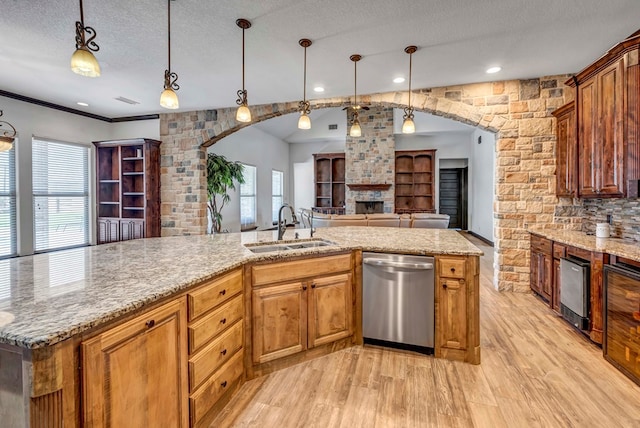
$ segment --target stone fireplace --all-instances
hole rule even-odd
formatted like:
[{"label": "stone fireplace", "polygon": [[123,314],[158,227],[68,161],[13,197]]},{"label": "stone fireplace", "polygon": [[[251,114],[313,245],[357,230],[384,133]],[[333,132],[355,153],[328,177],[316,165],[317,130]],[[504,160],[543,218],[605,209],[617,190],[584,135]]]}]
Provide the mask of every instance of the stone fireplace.
[{"label": "stone fireplace", "polygon": [[384,201],[355,201],[355,214],[365,214],[384,213]]}]

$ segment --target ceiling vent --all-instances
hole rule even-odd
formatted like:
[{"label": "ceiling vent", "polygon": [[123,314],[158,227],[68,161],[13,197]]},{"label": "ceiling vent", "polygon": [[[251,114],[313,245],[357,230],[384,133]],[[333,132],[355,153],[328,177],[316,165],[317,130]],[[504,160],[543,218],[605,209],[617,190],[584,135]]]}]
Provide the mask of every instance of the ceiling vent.
[{"label": "ceiling vent", "polygon": [[131,105],[141,104],[138,102],[121,96],[114,99]]},{"label": "ceiling vent", "polygon": [[336,124],[329,124],[328,127],[329,130],[336,130],[338,129],[338,125]]}]

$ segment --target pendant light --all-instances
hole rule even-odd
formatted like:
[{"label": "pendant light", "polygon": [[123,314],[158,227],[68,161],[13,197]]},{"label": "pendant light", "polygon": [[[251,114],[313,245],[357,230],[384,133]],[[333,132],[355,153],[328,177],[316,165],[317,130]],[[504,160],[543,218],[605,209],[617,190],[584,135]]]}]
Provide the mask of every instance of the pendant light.
[{"label": "pendant light", "polygon": [[171,28],[170,24],[171,20],[170,9],[171,0],[167,0],[168,8],[168,67],[165,71],[164,76],[164,89],[160,97],[160,105],[165,108],[170,109],[175,109],[179,108],[179,101],[176,93],[174,92],[180,89],[179,85],[177,83],[178,76],[176,72],[171,72],[171,47],[170,38]]},{"label": "pendant light", "polygon": [[311,128],[311,122],[309,117],[310,111],[310,103],[306,99],[306,58],[306,53],[307,47],[311,46],[312,41],[308,39],[302,39],[298,42],[304,49],[304,68],[303,91],[303,100],[299,104],[300,117],[298,123],[298,128],[306,130]]},{"label": "pendant light", "polygon": [[76,21],[76,49],[71,58],[71,70],[79,75],[90,77],[99,77],[101,73],[99,64],[92,52],[97,52],[100,48],[94,41],[97,32],[91,27],[84,27],[83,6],[83,1],[80,0],[80,21]]},{"label": "pendant light", "polygon": [[359,106],[357,103],[357,62],[361,60],[362,56],[358,54],[350,55],[350,60],[354,62],[354,95],[353,114],[353,118],[351,127],[349,133],[349,137],[361,137],[362,133],[361,127],[359,121],[359,112],[358,114]]},{"label": "pendant light", "polygon": [[[0,152],[11,150],[13,143],[15,139],[16,131],[14,127],[9,123],[0,119],[0,133],[1,131],[0,138]],[[12,129],[2,132],[2,129],[3,125],[7,125]],[[0,109],[0,116],[1,118],[4,112]]]},{"label": "pendant light", "polygon": [[241,122],[252,122],[251,113],[248,107],[247,96],[247,92],[245,88],[245,30],[251,27],[250,21],[243,19],[238,19],[235,24],[242,29],[242,89],[237,91],[238,98],[235,103],[239,106],[236,113],[236,121]]},{"label": "pendant light", "polygon": [[408,107],[404,108],[404,112],[402,129],[402,133],[407,134],[411,134],[415,132],[415,125],[413,119],[414,118],[413,109],[411,105],[411,89],[412,67],[412,54],[417,51],[417,46],[407,46],[404,51],[408,54],[410,59],[409,80],[409,92]]}]

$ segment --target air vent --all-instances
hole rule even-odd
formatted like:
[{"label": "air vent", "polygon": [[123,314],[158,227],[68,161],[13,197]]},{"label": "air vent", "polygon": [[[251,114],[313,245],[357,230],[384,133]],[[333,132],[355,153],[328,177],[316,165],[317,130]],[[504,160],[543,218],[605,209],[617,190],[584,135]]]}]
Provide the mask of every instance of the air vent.
[{"label": "air vent", "polygon": [[138,102],[121,96],[114,99],[131,105],[141,104]]},{"label": "air vent", "polygon": [[329,124],[328,127],[329,130],[336,130],[338,129],[338,125],[336,124]]}]

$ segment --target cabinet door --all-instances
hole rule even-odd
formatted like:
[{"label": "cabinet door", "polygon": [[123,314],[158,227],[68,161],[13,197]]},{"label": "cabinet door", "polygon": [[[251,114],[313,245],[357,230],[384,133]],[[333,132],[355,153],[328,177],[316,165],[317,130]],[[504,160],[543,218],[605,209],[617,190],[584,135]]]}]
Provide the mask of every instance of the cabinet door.
[{"label": "cabinet door", "polygon": [[557,117],[557,135],[556,166],[557,170],[556,175],[556,196],[576,196],[576,183],[577,173],[576,169],[577,163],[577,151],[575,133],[575,110],[572,103],[560,108]]},{"label": "cabinet door", "polygon": [[121,240],[137,239],[146,237],[144,232],[145,226],[145,222],[138,220],[123,220],[120,222]]},{"label": "cabinet door", "polygon": [[549,303],[552,304],[551,295],[552,297],[552,289],[553,267],[553,260],[551,256],[547,254],[541,254],[540,257],[541,268],[539,272],[539,278],[541,291],[543,296],[548,299]]},{"label": "cabinet door", "polygon": [[578,141],[579,148],[578,152],[579,176],[579,196],[584,197],[594,197],[598,196],[596,191],[595,174],[596,167],[595,162],[595,152],[596,134],[598,123],[596,84],[595,77],[586,81],[578,87],[578,98],[579,102],[578,109],[579,136]]},{"label": "cabinet door", "polygon": [[624,125],[624,60],[620,60],[606,68],[598,74],[598,103],[599,121],[597,129],[595,145],[597,151],[595,159],[597,194],[605,196],[622,196],[624,191],[623,163]]},{"label": "cabinet door", "polygon": [[262,363],[300,352],[307,348],[307,295],[306,291],[307,285],[299,281],[286,284],[271,286],[253,290],[252,295],[253,331],[253,362]]},{"label": "cabinet door", "polygon": [[467,300],[466,296],[467,290],[465,279],[461,279],[441,278],[440,283],[441,289],[439,299],[439,318],[437,321],[437,333],[440,337],[441,346],[445,348],[463,350],[467,349]]},{"label": "cabinet door", "polygon": [[560,259],[553,259],[553,265],[554,275],[552,285],[552,307],[556,312],[560,313],[560,303],[561,305],[560,296]]},{"label": "cabinet door", "polygon": [[530,286],[531,290],[538,294],[541,294],[541,290],[539,278],[539,259],[540,253],[532,248],[530,258]]},{"label": "cabinet door", "polygon": [[187,343],[186,322],[186,304],[184,299],[179,299],[149,312],[86,341],[81,344],[82,356],[83,409],[85,425],[95,427],[149,427],[153,426],[188,427]]},{"label": "cabinet door", "polygon": [[313,279],[309,292],[308,338],[309,348],[328,343],[350,336],[353,331],[353,306],[351,288],[351,274],[344,274],[329,277]]},{"label": "cabinet door", "polygon": [[119,240],[119,223],[117,219],[113,221],[109,219],[98,219],[98,244],[103,243],[114,242]]}]

